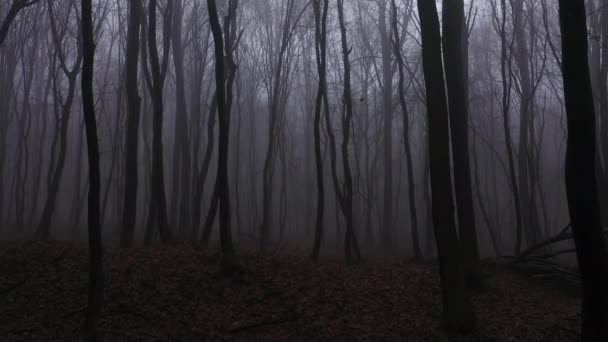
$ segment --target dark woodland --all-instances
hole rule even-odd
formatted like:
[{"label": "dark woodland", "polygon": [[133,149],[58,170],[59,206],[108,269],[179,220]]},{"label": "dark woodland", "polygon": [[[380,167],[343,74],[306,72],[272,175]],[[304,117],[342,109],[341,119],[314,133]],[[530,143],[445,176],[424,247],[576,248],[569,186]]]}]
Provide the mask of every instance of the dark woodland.
[{"label": "dark woodland", "polygon": [[608,0],[0,0],[0,341],[586,341],[608,341]]}]

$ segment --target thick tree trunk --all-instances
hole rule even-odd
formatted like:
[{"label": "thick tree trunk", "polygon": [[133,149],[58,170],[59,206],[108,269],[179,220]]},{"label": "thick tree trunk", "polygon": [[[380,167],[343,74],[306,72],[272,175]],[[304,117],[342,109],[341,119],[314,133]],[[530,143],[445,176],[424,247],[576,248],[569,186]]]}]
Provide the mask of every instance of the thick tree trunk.
[{"label": "thick tree trunk", "polygon": [[163,153],[163,88],[166,72],[166,67],[168,59],[168,51],[170,47],[170,36],[169,32],[170,28],[172,7],[172,1],[168,2],[163,25],[163,55],[162,65],[158,53],[156,39],[156,18],[157,0],[150,0],[148,11],[148,45],[150,64],[151,77],[150,94],[152,98],[153,110],[152,129],[153,133],[152,142],[152,170],[150,180],[151,196],[147,227],[147,238],[145,242],[149,243],[154,231],[153,227],[158,227],[161,241],[166,243],[172,240],[171,233],[169,229],[165,188]]},{"label": "thick tree trunk", "polygon": [[588,62],[587,41],[587,28],[584,0],[559,0],[560,25],[562,37],[563,75],[568,134],[565,171],[567,196],[573,235],[577,254],[582,283],[582,341],[608,341],[608,282],[608,258],[601,228],[597,184],[595,176],[596,145],[594,108]]},{"label": "thick tree trunk", "polygon": [[465,63],[469,63],[464,57],[468,55],[465,51],[468,47],[466,41],[466,28],[464,14],[464,0],[444,0],[442,9],[443,21],[443,52],[446,82],[448,93],[449,118],[452,142],[452,154],[454,165],[454,186],[457,211],[460,247],[465,275],[468,286],[478,288],[482,286],[482,277],[479,262],[479,251],[473,201],[469,153],[468,120],[467,78],[465,72]]},{"label": "thick tree trunk", "polygon": [[448,330],[463,331],[469,331],[473,328],[475,321],[471,303],[467,291],[462,267],[454,216],[454,206],[451,180],[450,163],[448,109],[445,94],[441,53],[441,38],[438,18],[435,1],[418,0],[418,8],[420,20],[422,43],[423,67],[426,88],[428,125],[429,129],[431,185],[432,191],[433,220],[439,258],[443,304],[443,324]]}]

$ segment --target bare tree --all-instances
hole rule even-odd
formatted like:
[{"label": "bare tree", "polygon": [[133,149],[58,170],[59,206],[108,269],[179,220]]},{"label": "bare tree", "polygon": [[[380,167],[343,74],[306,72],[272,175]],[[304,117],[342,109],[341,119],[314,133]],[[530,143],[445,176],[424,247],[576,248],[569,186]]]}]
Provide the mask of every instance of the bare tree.
[{"label": "bare tree", "polygon": [[446,84],[448,92],[449,121],[451,130],[451,143],[454,166],[454,188],[456,200],[460,248],[465,275],[468,285],[476,288],[481,287],[482,279],[479,263],[479,255],[471,180],[468,131],[469,120],[468,109],[467,79],[465,69],[468,45],[463,0],[444,0],[442,11],[443,20],[442,25],[443,33],[442,37]]},{"label": "bare tree", "polygon": [[[175,68],[176,97],[175,126],[175,140],[173,158],[173,174],[170,218],[172,218],[172,225],[177,225],[180,229],[180,234],[183,234],[185,229],[190,228],[190,221],[191,217],[190,210],[191,206],[189,202],[190,198],[191,175],[190,140],[188,126],[188,120],[186,99],[184,67],[184,52],[182,32],[182,26],[184,7],[183,0],[174,0],[172,39],[174,68]],[[179,212],[175,209],[179,207]]]},{"label": "bare tree", "polygon": [[[233,272],[238,265],[232,241],[230,205],[230,195],[228,177],[228,152],[230,117],[229,107],[227,103],[227,97],[226,93],[232,93],[231,89],[226,90],[224,59],[224,53],[227,52],[228,63],[235,63],[232,59],[231,46],[227,46],[228,51],[225,51],[224,40],[223,42],[222,31],[218,17],[216,4],[214,0],[207,0],[209,19],[214,41],[216,61],[215,73],[217,94],[217,106],[219,122],[219,131],[218,154],[217,184],[219,201],[220,238],[222,250],[222,264],[225,272]],[[229,13],[234,15],[238,4],[238,0],[231,0],[229,6]],[[230,38],[230,24],[225,25],[225,36]]]},{"label": "bare tree", "polygon": [[1,47],[8,34],[11,25],[16,18],[20,11],[25,8],[35,4],[39,2],[39,0],[12,0],[11,6],[10,6],[7,14],[3,21],[0,24],[0,45]]},{"label": "bare tree", "polygon": [[315,23],[315,51],[317,59],[317,67],[319,75],[319,81],[315,104],[314,115],[314,143],[317,189],[317,203],[314,242],[311,256],[314,261],[318,260],[323,234],[323,221],[325,201],[324,203],[325,196],[323,174],[323,161],[321,149],[321,116],[323,100],[326,84],[326,66],[327,30],[328,0],[324,0],[322,11],[320,0],[313,0],[313,8]]},{"label": "bare tree", "polygon": [[92,8],[92,0],[83,0],[81,4],[83,65],[81,86],[82,92],[83,113],[86,131],[89,171],[88,219],[89,251],[90,256],[88,302],[84,330],[84,341],[99,341],[97,323],[101,315],[103,296],[103,266],[101,232],[100,201],[100,174],[99,151],[93,86],[95,49]]},{"label": "bare tree", "polygon": [[[399,80],[398,84],[399,102],[402,110],[403,126],[403,140],[406,159],[406,164],[408,184],[408,200],[410,216],[410,224],[412,237],[412,245],[416,261],[422,261],[423,255],[420,245],[419,238],[419,229],[416,204],[415,186],[410,134],[410,116],[406,99],[404,64],[400,43],[401,42],[397,16],[397,6],[395,0],[391,0],[392,15],[393,45],[394,54],[397,62]],[[406,20],[409,21],[413,7],[411,2],[408,4]]]},{"label": "bare tree", "polygon": [[127,124],[125,135],[125,182],[121,236],[121,246],[128,247],[132,245],[137,211],[138,171],[138,155],[140,110],[141,99],[139,95],[138,86],[138,71],[139,51],[140,47],[139,40],[139,34],[141,26],[141,18],[143,14],[143,8],[141,0],[129,0],[129,12],[126,57],[126,84],[128,111]]},{"label": "bare tree", "polygon": [[426,89],[430,153],[430,166],[432,197],[432,206],[433,222],[439,259],[443,304],[443,323],[448,330],[470,331],[473,327],[475,321],[471,303],[467,293],[462,265],[460,259],[459,243],[455,225],[450,163],[448,109],[445,90],[441,54],[441,37],[435,1],[418,0],[418,8],[422,41],[423,66]]},{"label": "bare tree", "polygon": [[173,0],[168,0],[164,15],[163,28],[163,53],[162,62],[159,58],[156,39],[157,0],[150,0],[148,10],[148,37],[147,41],[151,78],[146,78],[153,104],[153,131],[152,154],[152,174],[150,178],[151,195],[146,232],[146,242],[149,243],[153,236],[155,227],[159,229],[161,241],[166,242],[172,240],[172,234],[169,227],[167,211],[163,160],[163,89],[166,76],[170,45],[170,36]]},{"label": "bare tree", "polygon": [[[57,194],[58,192],[64,169],[67,152],[68,129],[76,90],[76,83],[83,59],[82,44],[79,39],[76,43],[77,56],[74,60],[72,68],[67,67],[68,59],[64,50],[64,40],[69,38],[68,31],[69,24],[62,25],[61,31],[56,22],[53,2],[48,0],[47,4],[51,29],[52,38],[56,53],[58,57],[59,65],[68,82],[68,87],[67,94],[64,101],[61,101],[60,91],[55,83],[55,98],[57,102],[62,108],[59,115],[57,105],[55,107],[58,123],[51,150],[52,155],[51,158],[55,158],[55,153],[57,153],[56,161],[50,163],[55,166],[49,169],[49,181],[47,185],[47,193],[43,211],[36,232],[37,237],[41,239],[50,239],[50,228],[53,215],[55,211]],[[65,20],[69,23],[71,16],[73,2],[64,4],[62,8],[66,11]],[[77,18],[78,35],[80,37],[82,28],[80,23],[80,19]],[[59,151],[57,152],[57,144],[59,144]]]},{"label": "bare tree", "polygon": [[562,36],[562,66],[568,133],[565,170],[567,196],[573,235],[575,243],[582,283],[582,341],[598,341],[608,339],[608,294],[605,290],[608,286],[608,256],[601,228],[595,168],[596,153],[595,120],[594,107],[588,61],[587,25],[586,20],[585,5],[583,0],[559,0],[560,25]]}]

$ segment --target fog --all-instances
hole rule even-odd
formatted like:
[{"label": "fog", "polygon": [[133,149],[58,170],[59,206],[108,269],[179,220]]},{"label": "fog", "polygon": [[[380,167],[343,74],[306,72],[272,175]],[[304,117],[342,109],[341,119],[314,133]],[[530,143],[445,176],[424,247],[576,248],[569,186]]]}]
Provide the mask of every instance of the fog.
[{"label": "fog", "polygon": [[[229,161],[234,230],[237,238],[258,239],[263,209],[264,160],[270,155],[271,198],[269,220],[271,241],[309,245],[313,235],[316,199],[312,124],[318,76],[315,63],[313,10],[308,2],[242,1],[237,9],[235,59],[238,68],[234,82]],[[58,41],[53,41],[48,2],[22,10],[2,49],[2,207],[3,236],[33,236],[46,206],[52,201],[49,228],[52,238],[67,239],[86,237],[86,155],[79,89],[74,89],[74,99],[70,99],[69,79],[62,68],[78,71],[78,13],[70,1],[52,4]],[[347,28],[351,45],[353,111],[352,138],[348,147],[353,177],[353,204],[356,230],[363,245],[392,245],[399,253],[412,254],[402,110],[399,106],[397,68],[392,46],[390,3],[356,1],[345,4]],[[568,222],[562,168],[565,143],[563,101],[554,48],[559,45],[555,4],[525,6],[523,24],[509,12],[505,29],[509,47],[509,123],[518,182],[529,188],[520,194],[538,233],[534,243],[562,229]],[[174,15],[180,35],[167,31],[173,41],[170,51],[163,51],[163,19],[167,10],[163,1],[159,3],[158,45],[161,58],[166,58],[166,79],[163,90],[163,163],[168,219],[176,238],[189,240],[198,236],[213,193],[217,144],[209,140],[208,122],[214,91],[212,39],[203,2],[183,1]],[[466,3],[469,38],[469,144],[478,232],[483,256],[513,254],[515,215],[510,185],[501,108],[500,49],[500,5],[487,1]],[[103,237],[117,240],[124,204],[126,122],[125,57],[127,34],[127,5],[121,1],[94,2],[96,37],[95,90],[101,159]],[[397,21],[405,70],[405,97],[409,111],[409,135],[417,215],[420,222],[420,243],[432,254],[432,242],[428,180],[425,105],[418,17],[411,1],[397,1]],[[143,70],[138,74],[142,121],[139,129],[137,215],[136,241],[142,241],[150,204],[152,105]],[[343,138],[341,125],[343,77],[338,19],[333,4],[328,15],[327,83],[331,118],[337,147]],[[345,224],[333,191],[327,131],[321,135],[326,191],[325,238],[330,245],[339,245]],[[192,206],[193,187],[205,167],[201,222],[184,228],[181,206]],[[179,48],[184,77],[176,78],[174,49]],[[268,152],[270,115],[276,115],[273,148]],[[522,30],[523,49],[514,44],[514,25]],[[203,165],[210,148],[213,152],[211,165]],[[271,113],[273,91],[277,96],[275,113]],[[522,79],[533,88],[522,94]],[[343,182],[343,169],[337,165],[338,182]],[[286,24],[288,28],[283,55],[281,47]],[[59,178],[56,191],[49,186],[53,178]],[[383,217],[388,206],[392,219]],[[523,138],[521,125],[529,127]],[[177,105],[181,96],[186,107]],[[490,230],[497,239],[492,244]],[[527,111],[525,123],[520,114]]]},{"label": "fog", "polygon": [[[93,0],[94,69],[93,84],[95,125],[99,146],[99,225],[104,248],[180,244],[244,251],[278,252],[335,257],[355,262],[380,256],[419,261],[441,259],[435,235],[439,231],[461,240],[465,275],[469,271],[466,260],[507,260],[538,251],[557,252],[548,259],[563,267],[577,266],[573,239],[561,239],[547,251],[542,243],[563,235],[570,227],[564,168],[568,133],[562,74],[562,37],[556,0],[467,0],[462,8],[463,18],[446,23],[445,2],[436,4],[443,42],[430,39],[441,50],[423,51],[425,21],[418,0],[361,0],[343,1],[263,0],[217,1],[219,42],[206,0]],[[90,236],[90,146],[81,78],[87,58],[80,0],[3,0],[0,7],[0,101],[0,241],[86,241]],[[588,57],[597,132],[595,170],[603,223],[608,213],[608,181],[607,56],[604,42],[608,21],[603,1],[589,0],[587,4]],[[218,43],[223,44],[223,57],[217,57]],[[432,84],[431,74],[441,80]]]}]

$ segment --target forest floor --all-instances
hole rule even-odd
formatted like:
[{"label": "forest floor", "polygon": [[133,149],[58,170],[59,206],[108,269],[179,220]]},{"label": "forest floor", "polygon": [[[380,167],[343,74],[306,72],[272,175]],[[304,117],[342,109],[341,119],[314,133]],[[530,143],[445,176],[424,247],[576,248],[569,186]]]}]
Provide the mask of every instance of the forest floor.
[{"label": "forest floor", "polygon": [[[157,246],[129,250],[109,249],[105,254],[106,294],[104,312],[100,325],[106,341],[201,341],[205,340],[292,341],[307,340],[338,341],[375,340],[390,341],[439,341],[454,340],[439,329],[440,313],[440,293],[437,267],[429,264],[419,265],[409,262],[369,262],[351,267],[338,260],[324,260],[317,264],[304,257],[280,255],[239,254],[244,271],[235,276],[225,277],[218,271],[219,255],[216,251],[201,251],[185,246]],[[21,243],[0,243],[0,341],[77,341],[86,302],[88,267],[87,250],[74,244],[25,242]],[[486,341],[576,341],[580,316],[580,300],[521,274],[494,266],[489,274],[487,291],[473,296],[479,329],[472,337],[459,340]]]}]

